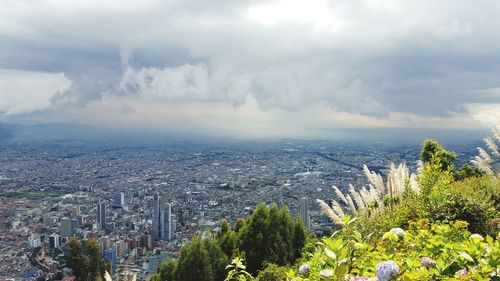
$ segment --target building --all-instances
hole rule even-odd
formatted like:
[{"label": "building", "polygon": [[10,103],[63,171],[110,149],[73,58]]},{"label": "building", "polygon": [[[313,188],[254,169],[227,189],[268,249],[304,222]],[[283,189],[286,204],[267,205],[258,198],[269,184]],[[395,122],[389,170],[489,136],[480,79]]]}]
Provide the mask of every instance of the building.
[{"label": "building", "polygon": [[41,247],[41,240],[40,236],[33,233],[32,232],[29,242],[31,248],[34,248]]},{"label": "building", "polygon": [[152,216],[153,214],[152,228],[153,240],[170,240],[174,238],[176,229],[176,217],[173,212],[171,203],[161,204],[161,199],[158,193],[156,193],[153,198],[152,207]]},{"label": "building", "polygon": [[310,230],[311,226],[309,214],[308,212],[309,206],[308,198],[306,197],[301,197],[300,200],[300,216],[302,219],[306,228],[309,230]]},{"label": "building", "polygon": [[118,192],[114,194],[114,206],[117,207],[123,207],[125,204],[125,196],[123,192]]},{"label": "building", "polygon": [[104,203],[99,203],[97,207],[97,220],[99,224],[99,228],[104,230],[105,228],[106,230],[106,204]]},{"label": "building", "polygon": [[160,230],[161,232],[160,225],[161,227],[160,218],[160,211],[161,213],[160,206],[160,197],[158,193],[156,193],[153,198],[153,207],[152,205],[153,210],[152,215],[153,213],[152,230],[153,240],[159,240],[160,238]]},{"label": "building", "polygon": [[49,247],[50,249],[59,248],[60,244],[60,236],[57,234],[55,233],[49,236]]},{"label": "building", "polygon": [[81,215],[80,212],[80,206],[73,206],[71,209],[71,216],[73,217],[77,217]]},{"label": "building", "polygon": [[115,273],[116,267],[116,262],[117,258],[116,251],[113,249],[107,249],[109,250],[105,250],[103,256],[106,260],[110,262],[112,270],[112,273]]},{"label": "building", "polygon": [[159,266],[159,257],[155,255],[150,255],[148,258],[148,270],[149,274],[155,274],[158,272]]},{"label": "building", "polygon": [[77,219],[67,218],[62,218],[61,221],[60,229],[61,237],[67,237],[74,236],[78,227],[79,222]]},{"label": "building", "polygon": [[161,218],[160,220],[161,224],[160,228],[161,230],[160,239],[163,240],[171,240],[174,238],[175,228],[175,222],[176,224],[175,216],[172,212],[172,205],[168,203],[164,205],[164,209],[161,212]]}]

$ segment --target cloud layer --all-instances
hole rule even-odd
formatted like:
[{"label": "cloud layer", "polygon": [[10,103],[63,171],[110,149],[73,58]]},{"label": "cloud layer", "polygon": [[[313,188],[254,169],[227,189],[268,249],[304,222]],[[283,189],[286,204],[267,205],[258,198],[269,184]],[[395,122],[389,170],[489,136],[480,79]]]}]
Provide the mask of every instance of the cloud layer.
[{"label": "cloud layer", "polygon": [[[498,123],[500,75],[500,34],[496,31],[500,23],[500,2],[487,0],[404,1],[390,0],[368,1],[285,0],[267,1],[169,1],[152,0],[136,1],[86,1],[69,4],[56,0],[27,1],[1,0],[0,14],[0,80],[0,114],[36,121],[77,119],[82,122],[107,123],[113,127],[126,118],[130,124],[147,125],[158,129],[173,130],[170,126],[163,126],[165,119],[131,117],[144,106],[177,113],[168,116],[178,127],[197,129],[210,127],[209,119],[230,124],[221,128],[222,132],[239,133],[241,127],[231,114],[222,116],[211,108],[216,104],[259,126],[248,126],[257,135],[263,127],[291,126],[306,136],[310,133],[307,124],[321,124],[321,128],[377,126],[402,126],[431,127],[430,122],[440,120],[445,127],[480,126],[474,119]],[[19,80],[32,78],[37,72],[40,91],[29,91],[17,85]],[[188,114],[193,106],[205,114],[201,121]],[[73,112],[91,111],[103,120],[80,116]],[[16,72],[16,79],[5,78],[7,72]],[[112,111],[113,103],[128,109]],[[103,114],[95,112],[99,108]]]}]

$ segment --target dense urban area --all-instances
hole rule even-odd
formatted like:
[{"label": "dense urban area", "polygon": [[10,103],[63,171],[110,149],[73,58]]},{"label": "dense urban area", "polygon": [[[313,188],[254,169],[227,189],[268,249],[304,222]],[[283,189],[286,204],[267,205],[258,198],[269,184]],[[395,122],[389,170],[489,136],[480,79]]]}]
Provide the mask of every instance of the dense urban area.
[{"label": "dense urban area", "polygon": [[[92,142],[86,143],[74,141],[47,141],[42,143],[0,144],[0,280],[27,280],[40,278],[58,280],[69,278],[70,272],[65,263],[64,254],[69,237],[75,236],[81,239],[95,239],[99,242],[105,258],[110,261],[114,272],[125,267],[137,273],[138,279],[145,279],[158,271],[159,265],[169,257],[176,257],[182,245],[196,234],[216,232],[223,217],[233,223],[236,219],[248,216],[258,203],[286,205],[294,215],[300,216],[309,230],[319,234],[331,228],[331,222],[319,212],[314,199],[327,200],[334,197],[333,184],[344,190],[350,182],[356,186],[366,185],[362,170],[364,163],[372,170],[383,174],[390,163],[406,162],[412,171],[416,168],[420,146],[397,146],[384,143],[369,144],[311,141],[239,142],[212,143],[178,142],[167,145],[124,145]],[[466,162],[475,154],[474,146],[457,148],[459,161]]]}]

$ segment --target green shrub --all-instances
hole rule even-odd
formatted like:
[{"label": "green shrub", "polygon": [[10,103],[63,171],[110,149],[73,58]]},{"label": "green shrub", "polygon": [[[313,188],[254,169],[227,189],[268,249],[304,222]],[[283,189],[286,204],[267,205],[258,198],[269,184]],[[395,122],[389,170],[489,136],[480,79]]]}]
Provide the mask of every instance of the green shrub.
[{"label": "green shrub", "polygon": [[[499,198],[500,190],[500,181],[494,177],[485,176],[480,178],[472,178],[450,184],[443,192],[445,195],[445,200],[433,200],[436,202],[429,212],[429,218],[433,221],[441,221],[446,222],[456,220],[463,220],[469,222],[469,230],[475,233],[495,235],[496,231],[495,227],[491,224],[491,220],[500,217],[500,211],[498,207],[500,204]],[[433,192],[430,197],[438,197],[437,192]]]},{"label": "green shrub", "polygon": [[285,268],[277,266],[278,265],[272,264],[268,264],[264,269],[260,271],[256,279],[258,281],[287,281],[287,276],[285,272]]},{"label": "green shrub", "polygon": [[427,220],[421,220],[410,224],[408,230],[395,229],[385,233],[382,238],[371,242],[362,239],[360,234],[348,226],[331,237],[324,237],[313,256],[303,261],[310,268],[307,274],[300,273],[297,267],[288,275],[298,281],[303,280],[348,280],[355,277],[369,277],[373,278],[378,275],[380,281],[385,280],[377,266],[385,266],[384,262],[392,261],[396,269],[393,277],[402,280],[489,280],[500,277],[500,242],[490,236],[484,238],[477,234],[471,234],[467,229],[467,222],[458,221],[447,224],[429,224]]}]

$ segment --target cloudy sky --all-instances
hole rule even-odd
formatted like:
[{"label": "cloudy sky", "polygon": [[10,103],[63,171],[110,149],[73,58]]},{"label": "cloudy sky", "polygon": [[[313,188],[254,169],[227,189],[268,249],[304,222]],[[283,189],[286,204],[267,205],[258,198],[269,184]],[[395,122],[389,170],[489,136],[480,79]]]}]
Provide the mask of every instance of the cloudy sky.
[{"label": "cloudy sky", "polygon": [[500,1],[441,0],[353,0],[345,1],[299,0],[233,1],[211,0],[84,0],[0,0],[0,121],[28,123],[75,122],[122,129],[143,129],[162,132],[190,132],[248,137],[327,137],[338,128],[434,128],[469,129],[486,128],[500,119]]}]

